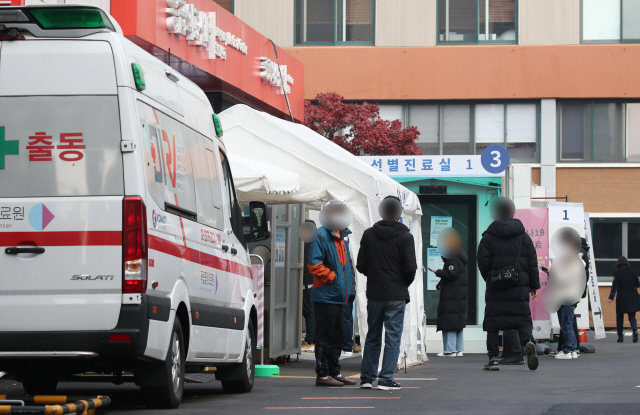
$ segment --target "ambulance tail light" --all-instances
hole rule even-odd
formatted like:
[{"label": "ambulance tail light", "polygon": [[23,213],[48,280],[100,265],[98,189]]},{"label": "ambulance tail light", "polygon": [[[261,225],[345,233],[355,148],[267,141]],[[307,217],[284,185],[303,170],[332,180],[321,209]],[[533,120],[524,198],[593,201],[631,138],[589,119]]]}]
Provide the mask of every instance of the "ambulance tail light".
[{"label": "ambulance tail light", "polygon": [[123,293],[145,293],[147,286],[147,254],[146,208],[141,198],[137,197],[125,197],[123,203]]}]

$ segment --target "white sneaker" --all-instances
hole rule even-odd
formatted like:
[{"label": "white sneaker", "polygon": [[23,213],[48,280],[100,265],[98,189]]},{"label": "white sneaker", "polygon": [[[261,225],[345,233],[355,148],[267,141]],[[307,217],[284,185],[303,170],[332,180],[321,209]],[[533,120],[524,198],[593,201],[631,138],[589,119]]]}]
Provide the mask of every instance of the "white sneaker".
[{"label": "white sneaker", "polygon": [[578,358],[578,354],[577,351],[574,351],[571,353],[572,359],[576,359]]},{"label": "white sneaker", "polygon": [[456,357],[463,357],[463,352],[461,351],[456,353]]},{"label": "white sneaker", "polygon": [[341,354],[341,358],[349,358],[353,356],[353,352],[349,351],[342,351]]},{"label": "white sneaker", "polygon": [[449,353],[442,352],[437,354],[438,357],[456,357],[457,355],[458,354],[454,352],[450,353]]},{"label": "white sneaker", "polygon": [[562,351],[561,351],[556,354],[555,359],[568,360],[572,359],[572,354],[570,353],[565,353]]}]

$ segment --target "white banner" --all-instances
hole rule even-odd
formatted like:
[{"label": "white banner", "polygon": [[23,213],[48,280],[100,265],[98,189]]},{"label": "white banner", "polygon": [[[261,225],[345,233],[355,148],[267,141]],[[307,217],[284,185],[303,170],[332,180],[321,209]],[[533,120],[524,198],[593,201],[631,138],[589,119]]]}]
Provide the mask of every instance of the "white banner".
[{"label": "white banner", "polygon": [[[582,203],[552,202],[548,202],[549,214],[549,241],[552,241],[554,233],[561,228],[568,227],[575,229],[581,237],[585,237],[584,218],[584,207]],[[585,329],[589,327],[588,306],[586,298],[581,300],[576,308],[575,312],[579,329]],[[552,328],[560,328],[556,312],[552,316]],[[551,245],[549,253],[549,258],[554,258],[553,247]]]},{"label": "white banner", "polygon": [[596,339],[601,339],[606,337],[603,319],[602,308],[600,299],[597,275],[595,263],[595,256],[592,241],[592,234],[590,222],[589,213],[585,213],[584,217],[585,237],[588,244],[591,248],[589,251],[589,263],[590,261],[588,288],[589,290],[589,300],[591,303],[592,315],[594,326],[595,335]]},{"label": "white banner", "polygon": [[500,177],[504,176],[504,171],[497,174],[490,173],[483,167],[480,155],[443,155],[439,156],[417,155],[409,156],[360,156],[359,158],[377,170],[391,177]]}]

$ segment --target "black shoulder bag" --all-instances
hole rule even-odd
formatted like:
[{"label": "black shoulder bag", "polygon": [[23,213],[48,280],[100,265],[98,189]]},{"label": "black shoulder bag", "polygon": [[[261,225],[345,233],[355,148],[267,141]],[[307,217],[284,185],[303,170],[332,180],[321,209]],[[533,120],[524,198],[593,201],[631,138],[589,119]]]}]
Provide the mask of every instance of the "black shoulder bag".
[{"label": "black shoulder bag", "polygon": [[506,288],[517,286],[519,281],[519,273],[517,269],[522,245],[522,239],[518,239],[518,245],[516,258],[514,266],[505,267],[499,270],[493,270],[489,272],[489,279],[491,287],[501,288],[499,289]]}]

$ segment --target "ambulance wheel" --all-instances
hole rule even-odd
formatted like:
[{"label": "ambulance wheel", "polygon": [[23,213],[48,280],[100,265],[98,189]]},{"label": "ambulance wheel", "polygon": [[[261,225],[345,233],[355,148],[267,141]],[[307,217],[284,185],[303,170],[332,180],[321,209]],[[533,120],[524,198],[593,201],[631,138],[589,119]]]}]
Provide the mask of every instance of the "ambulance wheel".
[{"label": "ambulance wheel", "polygon": [[244,358],[242,364],[242,378],[237,380],[225,380],[221,381],[223,389],[226,393],[246,393],[251,391],[254,385],[255,369],[255,364],[253,352],[254,352],[256,343],[254,337],[253,325],[250,321],[247,329]]},{"label": "ambulance wheel", "polygon": [[164,362],[158,363],[157,372],[160,375],[163,386],[142,387],[142,392],[145,403],[149,408],[160,409],[174,409],[178,407],[182,401],[184,389],[186,352],[182,329],[179,321],[176,317],[170,340],[169,348]]},{"label": "ambulance wheel", "polygon": [[53,395],[55,392],[57,387],[58,379],[57,375],[53,373],[29,373],[20,378],[24,389],[27,394],[32,396],[35,395]]}]

